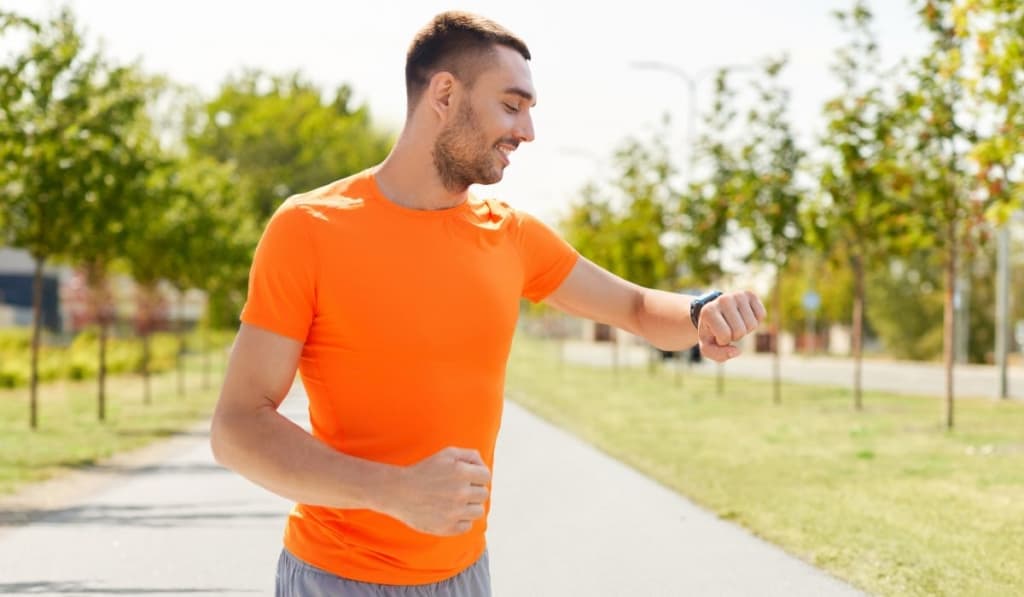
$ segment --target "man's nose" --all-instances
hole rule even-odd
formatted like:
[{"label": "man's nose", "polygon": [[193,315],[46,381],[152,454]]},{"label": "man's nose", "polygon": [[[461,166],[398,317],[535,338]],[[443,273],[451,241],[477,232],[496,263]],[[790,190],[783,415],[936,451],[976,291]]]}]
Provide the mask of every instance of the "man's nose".
[{"label": "man's nose", "polygon": [[515,132],[518,138],[522,142],[532,142],[535,138],[535,134],[532,119],[532,117],[527,114],[520,121]]}]

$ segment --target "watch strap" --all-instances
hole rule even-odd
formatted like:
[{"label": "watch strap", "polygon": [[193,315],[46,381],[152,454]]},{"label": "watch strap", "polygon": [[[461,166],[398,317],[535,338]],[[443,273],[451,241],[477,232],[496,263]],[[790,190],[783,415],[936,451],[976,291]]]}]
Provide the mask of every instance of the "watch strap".
[{"label": "watch strap", "polygon": [[697,297],[690,303],[690,317],[694,327],[696,330],[698,328],[700,312],[704,306],[720,297],[723,293],[717,290],[712,290]]}]

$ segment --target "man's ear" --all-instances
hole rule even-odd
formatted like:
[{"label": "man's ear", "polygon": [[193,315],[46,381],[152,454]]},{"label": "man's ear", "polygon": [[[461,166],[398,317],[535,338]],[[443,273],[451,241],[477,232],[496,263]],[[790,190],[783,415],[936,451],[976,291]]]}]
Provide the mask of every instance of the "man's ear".
[{"label": "man's ear", "polygon": [[434,74],[431,78],[424,99],[428,102],[428,106],[438,117],[442,121],[446,121],[454,105],[453,96],[457,91],[459,83],[453,74],[447,71],[441,71]]}]

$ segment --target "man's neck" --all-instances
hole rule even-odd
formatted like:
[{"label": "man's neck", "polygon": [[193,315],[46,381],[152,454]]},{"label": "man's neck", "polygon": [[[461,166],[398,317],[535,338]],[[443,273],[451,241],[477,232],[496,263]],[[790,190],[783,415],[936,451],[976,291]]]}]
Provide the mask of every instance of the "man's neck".
[{"label": "man's neck", "polygon": [[378,167],[374,174],[377,184],[385,198],[405,208],[423,210],[435,210],[452,208],[464,203],[468,198],[468,188],[456,193],[444,187],[436,170],[429,148],[404,141],[401,137],[389,155]]}]

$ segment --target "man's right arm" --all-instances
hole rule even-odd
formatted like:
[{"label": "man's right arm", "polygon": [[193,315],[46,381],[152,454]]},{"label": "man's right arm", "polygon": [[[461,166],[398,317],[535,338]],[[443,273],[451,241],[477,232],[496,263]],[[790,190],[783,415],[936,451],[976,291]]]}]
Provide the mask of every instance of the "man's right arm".
[{"label": "man's right arm", "polygon": [[279,413],[277,409],[293,383],[302,346],[298,341],[242,323],[232,350],[224,383],[211,425],[211,444],[214,456],[218,462],[279,495],[298,502],[341,508],[380,508],[373,498],[391,491],[398,475],[397,467],[362,460],[339,453],[314,438],[303,429]]},{"label": "man's right arm", "polygon": [[302,346],[295,340],[243,323],[233,346],[223,387],[211,424],[211,447],[218,462],[277,494],[297,502],[346,509],[371,509],[390,515],[423,532],[444,535],[465,532],[483,513],[483,504],[488,494],[489,472],[475,451],[448,448],[409,467],[402,467],[360,459],[340,452],[321,442],[279,413],[277,409],[293,383]]}]

